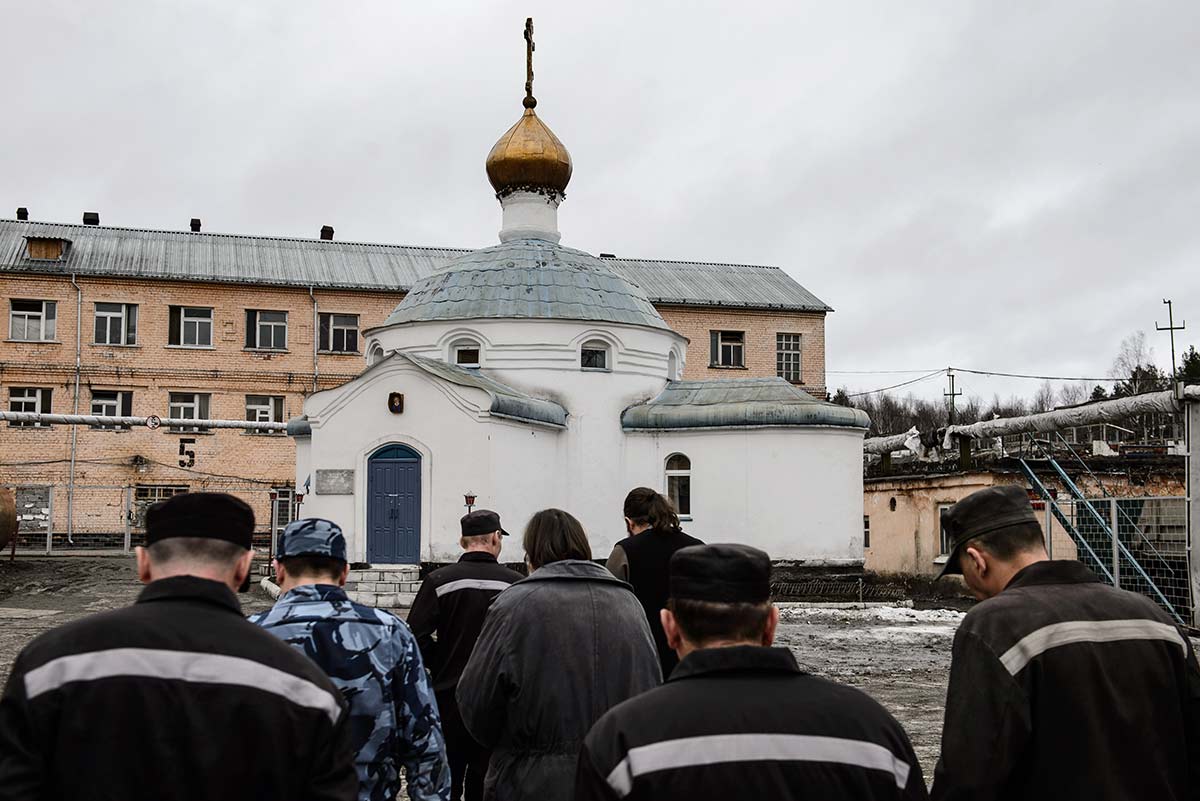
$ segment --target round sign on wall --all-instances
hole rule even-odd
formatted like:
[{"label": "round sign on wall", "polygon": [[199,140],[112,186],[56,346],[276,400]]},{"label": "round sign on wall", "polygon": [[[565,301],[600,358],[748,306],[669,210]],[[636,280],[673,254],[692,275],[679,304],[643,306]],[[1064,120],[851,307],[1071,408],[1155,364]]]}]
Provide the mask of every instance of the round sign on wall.
[{"label": "round sign on wall", "polygon": [[152,415],[147,418],[146,423],[146,427],[152,430],[158,429],[161,425],[161,420],[159,416],[155,415]]}]

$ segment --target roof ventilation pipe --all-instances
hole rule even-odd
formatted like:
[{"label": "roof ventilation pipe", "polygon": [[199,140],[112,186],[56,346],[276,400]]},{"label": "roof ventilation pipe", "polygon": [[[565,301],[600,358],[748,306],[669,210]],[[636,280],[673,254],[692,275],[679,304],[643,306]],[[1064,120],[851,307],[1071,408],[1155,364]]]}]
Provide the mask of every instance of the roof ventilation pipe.
[{"label": "roof ventilation pipe", "polygon": [[28,221],[29,217],[28,209],[25,207],[18,207],[16,210],[16,219],[19,221]]},{"label": "roof ventilation pipe", "polygon": [[93,226],[97,226],[100,224],[100,220],[98,212],[84,212],[83,214],[82,221],[84,225]]},{"label": "roof ventilation pipe", "polygon": [[201,232],[201,218],[191,218],[190,223],[190,230],[193,232]]},{"label": "roof ventilation pipe", "polygon": [[332,241],[334,236],[334,228],[329,225],[324,225],[320,231],[320,240]]}]

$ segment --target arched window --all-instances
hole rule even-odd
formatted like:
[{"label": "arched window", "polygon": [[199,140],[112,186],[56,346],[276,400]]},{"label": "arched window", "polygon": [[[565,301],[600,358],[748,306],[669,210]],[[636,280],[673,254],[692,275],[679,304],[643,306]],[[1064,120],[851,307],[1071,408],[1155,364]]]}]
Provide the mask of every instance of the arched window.
[{"label": "arched window", "polygon": [[667,495],[679,515],[683,517],[690,517],[691,512],[690,503],[690,479],[691,463],[688,456],[677,453],[667,457],[665,471]]},{"label": "arched window", "polygon": [[450,347],[452,364],[466,368],[477,368],[481,366],[482,347],[478,341],[468,338],[454,340]]},{"label": "arched window", "polygon": [[607,342],[600,340],[591,340],[584,343],[581,348],[580,365],[582,370],[607,371],[611,369],[610,348]]},{"label": "arched window", "polygon": [[676,353],[673,351],[669,354],[667,370],[669,381],[676,381],[680,378],[679,374],[678,357]]},{"label": "arched window", "polygon": [[382,347],[379,343],[373,343],[370,347],[368,354],[368,366],[372,366],[383,360],[384,356],[384,351]]}]

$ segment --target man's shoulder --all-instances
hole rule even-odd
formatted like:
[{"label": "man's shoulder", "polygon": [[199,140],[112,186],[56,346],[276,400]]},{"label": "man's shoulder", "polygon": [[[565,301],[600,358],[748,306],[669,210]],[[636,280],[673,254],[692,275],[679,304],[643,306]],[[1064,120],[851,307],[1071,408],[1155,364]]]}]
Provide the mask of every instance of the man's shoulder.
[{"label": "man's shoulder", "polygon": [[433,571],[426,577],[425,581],[435,587],[459,580],[470,579],[498,580],[513,583],[524,578],[520,573],[495,561],[461,561],[441,567]]}]

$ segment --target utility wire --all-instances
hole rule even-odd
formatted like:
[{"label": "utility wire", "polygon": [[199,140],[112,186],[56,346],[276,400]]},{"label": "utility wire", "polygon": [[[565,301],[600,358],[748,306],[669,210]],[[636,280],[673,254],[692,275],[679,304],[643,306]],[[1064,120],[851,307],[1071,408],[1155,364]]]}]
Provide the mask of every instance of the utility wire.
[{"label": "utility wire", "polygon": [[950,369],[960,372],[986,376],[994,376],[1025,379],[1069,381],[1086,381],[1109,382],[1127,380],[1132,377],[1127,378],[1121,377],[1105,377],[1055,376],[1024,374],[993,371],[973,370],[968,368],[952,367]]},{"label": "utility wire", "polygon": [[847,397],[860,397],[866,395],[874,394],[891,390],[914,384],[946,373],[946,368],[941,368],[918,378],[890,386],[864,392],[852,393],[848,394]]}]

